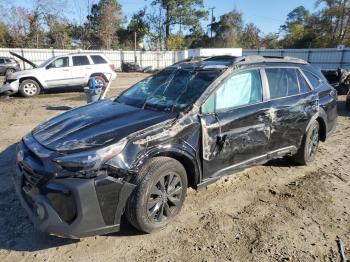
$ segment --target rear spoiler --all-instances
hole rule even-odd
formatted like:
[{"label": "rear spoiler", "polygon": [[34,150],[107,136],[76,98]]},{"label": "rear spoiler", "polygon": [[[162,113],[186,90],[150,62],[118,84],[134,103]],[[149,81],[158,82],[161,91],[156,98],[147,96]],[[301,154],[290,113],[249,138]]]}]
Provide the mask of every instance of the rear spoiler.
[{"label": "rear spoiler", "polygon": [[9,53],[14,56],[27,63],[33,67],[33,68],[37,68],[38,66],[34,63],[19,55],[18,54],[11,51]]}]

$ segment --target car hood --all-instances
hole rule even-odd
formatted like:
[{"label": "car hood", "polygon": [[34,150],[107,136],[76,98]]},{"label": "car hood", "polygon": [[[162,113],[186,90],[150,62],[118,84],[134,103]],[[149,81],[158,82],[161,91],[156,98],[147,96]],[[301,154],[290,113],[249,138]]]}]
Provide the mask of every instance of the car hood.
[{"label": "car hood", "polygon": [[16,53],[10,51],[9,53],[12,55],[25,62],[32,66],[34,68],[38,67],[37,66],[36,64],[29,60],[21,56]]},{"label": "car hood", "polygon": [[69,111],[51,119],[37,126],[32,132],[35,139],[46,148],[64,153],[86,150],[93,148],[102,147],[116,142],[134,132],[141,130],[164,121],[176,118],[177,113],[169,113],[147,110],[142,109],[122,104],[108,100],[104,100]]}]

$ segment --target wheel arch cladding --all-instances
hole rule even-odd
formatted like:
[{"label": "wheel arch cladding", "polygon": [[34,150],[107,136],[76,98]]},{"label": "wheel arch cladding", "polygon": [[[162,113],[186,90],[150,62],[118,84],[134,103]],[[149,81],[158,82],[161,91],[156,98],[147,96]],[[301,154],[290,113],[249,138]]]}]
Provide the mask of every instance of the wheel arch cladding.
[{"label": "wheel arch cladding", "polygon": [[42,88],[43,90],[43,87],[41,83],[37,78],[29,76],[25,77],[20,78],[19,83],[21,84],[23,81],[28,80],[32,80],[38,83],[38,84],[41,90]]},{"label": "wheel arch cladding", "polygon": [[178,152],[168,151],[164,152],[161,152],[152,156],[149,160],[156,157],[162,157],[162,156],[171,158],[177,160],[184,168],[185,169],[188,182],[188,186],[193,188],[195,189],[198,183],[198,177],[199,175],[196,167],[194,162],[187,156]]}]

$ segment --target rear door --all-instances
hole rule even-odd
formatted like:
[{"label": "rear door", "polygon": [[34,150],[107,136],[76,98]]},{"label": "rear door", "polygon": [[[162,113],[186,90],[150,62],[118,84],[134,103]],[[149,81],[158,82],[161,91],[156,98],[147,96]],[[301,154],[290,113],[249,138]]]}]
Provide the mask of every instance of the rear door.
[{"label": "rear door", "polygon": [[88,80],[91,74],[91,71],[93,67],[87,55],[73,55],[72,58],[73,67],[72,68],[72,80],[75,86],[83,86],[87,85]]},{"label": "rear door", "polygon": [[271,139],[268,152],[273,152],[284,149],[283,148],[296,150],[300,144],[307,126],[312,117],[318,112],[318,97],[309,86],[299,68],[292,67],[284,68],[265,68],[268,86],[268,90],[270,99],[270,108],[269,115],[271,122]]},{"label": "rear door", "polygon": [[72,85],[71,81],[72,75],[71,68],[69,62],[69,58],[68,56],[66,57],[61,57],[56,59],[46,66],[45,70],[46,70],[45,74],[43,76],[45,82],[48,88],[61,87],[69,86]]},{"label": "rear door", "polygon": [[202,131],[203,169],[203,178],[216,177],[224,175],[237,168],[241,167],[252,162],[259,162],[264,156],[268,147],[270,130],[269,120],[266,114],[268,110],[268,102],[264,100],[261,73],[260,69],[250,69],[239,73],[235,73],[227,78],[210,97],[202,107],[202,113],[201,117]]}]

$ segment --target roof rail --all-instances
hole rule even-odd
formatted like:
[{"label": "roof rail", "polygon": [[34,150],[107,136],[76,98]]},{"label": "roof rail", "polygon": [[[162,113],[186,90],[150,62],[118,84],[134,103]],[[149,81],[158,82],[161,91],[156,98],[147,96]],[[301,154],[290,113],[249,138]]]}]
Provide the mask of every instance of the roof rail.
[{"label": "roof rail", "polygon": [[307,62],[305,60],[298,58],[286,56],[267,56],[255,55],[252,55],[248,56],[244,56],[240,59],[237,60],[238,63],[258,63],[269,62],[290,63],[303,64],[307,64]]}]

